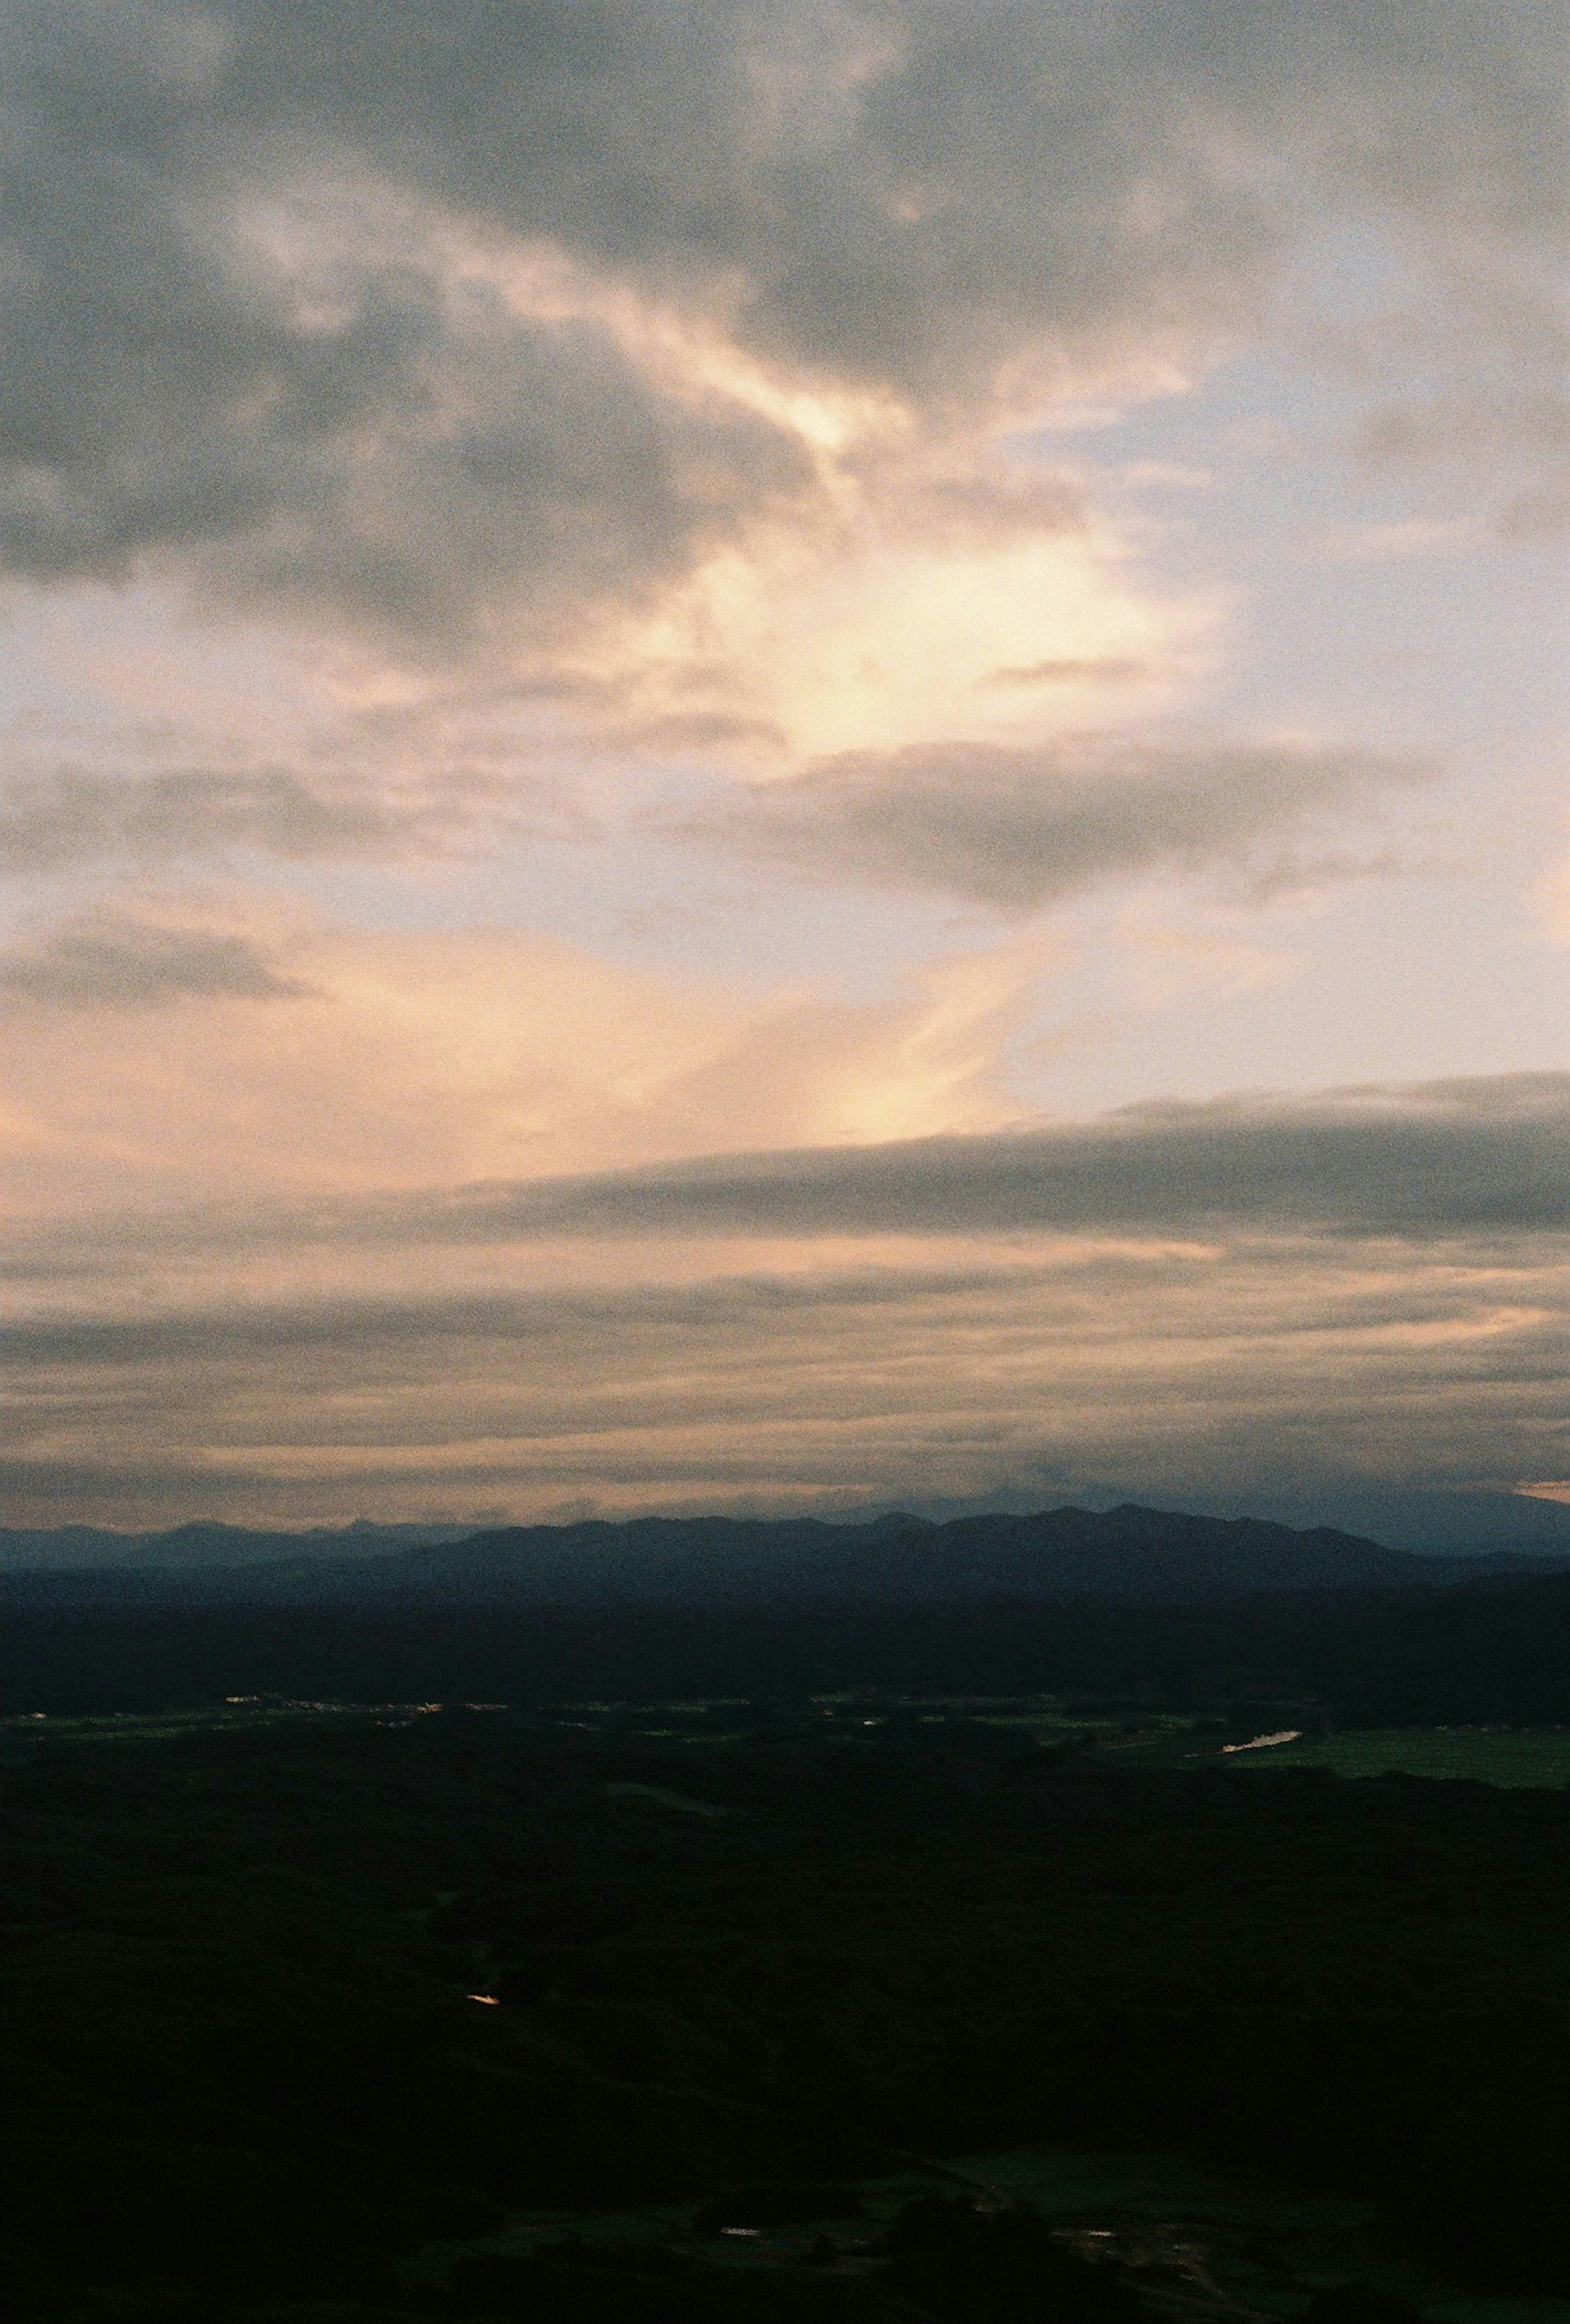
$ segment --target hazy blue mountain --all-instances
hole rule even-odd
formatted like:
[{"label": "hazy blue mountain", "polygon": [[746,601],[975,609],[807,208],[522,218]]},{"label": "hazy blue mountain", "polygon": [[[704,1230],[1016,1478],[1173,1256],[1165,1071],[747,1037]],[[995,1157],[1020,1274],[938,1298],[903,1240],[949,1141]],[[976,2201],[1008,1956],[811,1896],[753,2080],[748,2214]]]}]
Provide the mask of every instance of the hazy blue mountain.
[{"label": "hazy blue mountain", "polygon": [[259,1530],[201,1519],[163,1531],[139,1532],[78,1526],[47,1528],[0,1527],[0,1571],[226,1567],[305,1556],[343,1560],[466,1539],[476,1530],[473,1525],[380,1525],[360,1520],[342,1527],[297,1530]]},{"label": "hazy blue mountain", "polygon": [[1269,1504],[1266,1513],[1290,1524],[1329,1523],[1377,1539],[1388,1545],[1424,1554],[1476,1555],[1493,1552],[1570,1558],[1570,1505],[1520,1493],[1440,1491],[1393,1486],[1367,1486],[1307,1499]]},{"label": "hazy blue mountain", "polygon": [[[536,1568],[543,1573],[555,1557],[571,1571],[586,1552],[613,1554],[616,1541],[655,1566],[683,1538],[694,1556],[706,1537],[743,1550],[767,1538],[778,1546],[839,1544],[847,1558],[892,1534],[914,1537],[924,1528],[963,1551],[976,1525],[1001,1543],[1000,1527],[1040,1526],[1050,1518],[1067,1540],[1076,1519],[1113,1517],[1127,1540],[1138,1537],[1137,1504],[1111,1488],[1086,1492],[1084,1506],[1050,1511],[965,1505],[865,1517],[789,1520],[662,1519],[491,1527],[474,1523],[380,1524],[361,1519],[342,1527],[259,1530],[202,1519],[162,1531],[139,1532],[78,1526],[36,1529],[0,1526],[0,1572],[180,1569],[354,1562],[483,1540],[530,1541]],[[1445,1492],[1389,1486],[1303,1498],[1261,1495],[1264,1510],[1145,1512],[1173,1526],[1262,1525],[1254,1545],[1266,1561],[1280,1540],[1356,1539],[1363,1547],[1474,1563],[1489,1557],[1570,1563],[1570,1505],[1516,1494]],[[1224,1531],[1216,1538],[1242,1546],[1246,1536]]]},{"label": "hazy blue mountain", "polygon": [[[1457,1490],[1378,1483],[1342,1484],[1310,1491],[1274,1491],[1266,1480],[1245,1495],[1208,1497],[1204,1506],[1178,1501],[1177,1508],[1195,1517],[1261,1517],[1300,1531],[1327,1527],[1421,1555],[1478,1557],[1498,1553],[1518,1557],[1570,1561],[1570,1504],[1506,1490]],[[919,1505],[922,1515],[945,1519],[998,1512],[1029,1515],[1049,1490],[1071,1494],[1076,1505],[1102,1512],[1150,1498],[1142,1489],[1104,1480],[1065,1485],[1044,1480],[1035,1493]],[[1175,1506],[1162,1494],[1162,1506]]]},{"label": "hazy blue mountain", "polygon": [[1542,1563],[1505,1556],[1422,1557],[1326,1526],[1298,1530],[1269,1520],[1192,1516],[1129,1504],[1104,1512],[1069,1507],[1026,1515],[992,1514],[935,1521],[900,1512],[859,1525],[806,1519],[655,1518],[499,1528],[439,1540],[389,1540],[392,1529],[356,1528],[350,1555],[344,1536],[244,1536],[245,1554],[235,1554],[227,1527],[184,1527],[129,1558],[72,1573],[60,1555],[12,1575],[12,1597],[63,1603],[80,1594],[175,1601],[593,1605],[788,1604],[846,1598],[896,1604],[974,1598],[1112,1598],[1152,1604],[1190,1602],[1277,1590],[1336,1590],[1455,1582]]}]

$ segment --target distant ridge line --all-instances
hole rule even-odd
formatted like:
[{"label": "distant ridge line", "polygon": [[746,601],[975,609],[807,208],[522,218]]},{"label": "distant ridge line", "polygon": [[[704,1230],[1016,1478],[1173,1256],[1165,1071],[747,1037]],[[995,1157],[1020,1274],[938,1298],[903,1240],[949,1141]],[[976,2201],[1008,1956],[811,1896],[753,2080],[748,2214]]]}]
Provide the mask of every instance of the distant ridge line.
[{"label": "distant ridge line", "polygon": [[141,1538],[72,1527],[47,1534],[0,1528],[0,1551],[12,1601],[134,1600],[157,1602],[699,1606],[842,1600],[916,1605],[947,1600],[1099,1598],[1146,1603],[1200,1602],[1276,1591],[1428,1586],[1570,1566],[1570,1545],[1561,1554],[1432,1554],[1395,1548],[1328,1525],[1297,1528],[1266,1518],[1194,1516],[1130,1502],[1101,1512],[1067,1505],[1021,1516],[1001,1513],[937,1519],[895,1512],[873,1520],[708,1517],[596,1519],[522,1526],[357,1526],[289,1535],[198,1522]]}]

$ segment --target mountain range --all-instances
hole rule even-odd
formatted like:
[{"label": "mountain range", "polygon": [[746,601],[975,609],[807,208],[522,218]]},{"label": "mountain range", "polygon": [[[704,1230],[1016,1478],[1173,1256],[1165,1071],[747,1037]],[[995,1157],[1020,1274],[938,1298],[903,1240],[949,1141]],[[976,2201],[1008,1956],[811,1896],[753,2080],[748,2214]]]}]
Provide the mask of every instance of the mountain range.
[{"label": "mountain range", "polygon": [[649,1518],[493,1528],[358,1526],[311,1534],[270,1534],[202,1523],[137,1538],[67,1528],[55,1535],[0,1534],[12,1603],[371,1604],[626,1605],[782,1604],[854,1600],[900,1605],[993,1597],[1039,1600],[1106,1598],[1151,1604],[1196,1602],[1270,1591],[1362,1589],[1454,1583],[1495,1574],[1570,1567],[1570,1552],[1422,1555],[1329,1526],[1298,1528],[1260,1518],[1203,1517],[1126,1504],[1104,1511],[1067,1507],[1025,1515],[991,1513],[937,1521],[902,1512],[854,1524],[815,1519]]}]

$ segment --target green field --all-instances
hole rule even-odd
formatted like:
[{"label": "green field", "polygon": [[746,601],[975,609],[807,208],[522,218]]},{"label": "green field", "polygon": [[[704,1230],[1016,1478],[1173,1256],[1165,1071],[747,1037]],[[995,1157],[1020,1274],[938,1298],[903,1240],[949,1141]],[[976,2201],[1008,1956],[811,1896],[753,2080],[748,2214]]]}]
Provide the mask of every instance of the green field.
[{"label": "green field", "polygon": [[1570,1729],[1504,1730],[1457,1727],[1351,1731],[1229,1755],[1228,1764],[1241,1768],[1324,1767],[1341,1776],[1362,1777],[1396,1772],[1432,1779],[1470,1780],[1504,1787],[1557,1788],[1570,1784]]},{"label": "green field", "polygon": [[[1202,1722],[1187,1712],[1143,1708],[1136,1718],[1055,1698],[868,1694],[817,1696],[800,1711],[804,1725],[827,1741],[860,1744],[881,1740],[911,1746],[951,1725],[1015,1736],[1020,1745],[1075,1746],[1126,1766],[1222,1766],[1241,1771],[1320,1768],[1350,1779],[1394,1773],[1431,1779],[1468,1780],[1509,1788],[1558,1788],[1570,1784],[1570,1728],[1437,1727],[1351,1730],[1257,1748],[1224,1748],[1214,1738],[1218,1721]],[[445,1710],[507,1715],[505,1704],[363,1703],[246,1697],[189,1710],[58,1718],[13,1715],[0,1720],[0,1757],[14,1765],[47,1744],[166,1739],[214,1729],[339,1725],[401,1727]],[[652,1703],[576,1702],[511,1715],[534,1729],[623,1741],[674,1743],[701,1753],[743,1741],[746,1707],[731,1697]],[[627,1797],[643,1794],[658,1804],[691,1809],[694,1802],[644,1786],[621,1785]]]}]

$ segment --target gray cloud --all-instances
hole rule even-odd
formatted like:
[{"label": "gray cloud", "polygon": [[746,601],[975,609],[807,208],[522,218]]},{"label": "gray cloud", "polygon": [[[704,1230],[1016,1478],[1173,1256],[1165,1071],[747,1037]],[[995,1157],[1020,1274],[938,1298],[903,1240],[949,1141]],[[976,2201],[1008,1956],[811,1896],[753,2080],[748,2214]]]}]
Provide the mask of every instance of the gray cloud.
[{"label": "gray cloud", "polygon": [[[452,283],[421,213],[440,192],[407,171],[419,142],[408,140],[391,184],[350,189],[376,166],[346,120],[333,124],[300,79],[288,26],[263,11],[143,5],[118,12],[69,6],[18,11],[11,51],[5,363],[0,368],[0,557],[32,575],[122,577],[147,558],[191,571],[209,589],[320,606],[411,634],[459,636],[502,600],[545,616],[608,593],[623,596],[679,564],[734,512],[799,482],[806,471],[791,438],[753,413],[660,394],[598,323],[529,319],[480,282]],[[338,20],[333,35],[345,58],[364,53]],[[388,10],[388,63],[398,51],[397,7]]]},{"label": "gray cloud", "polygon": [[950,743],[839,754],[791,780],[756,786],[682,822],[678,828],[734,852],[826,878],[947,894],[1012,909],[1029,908],[1122,875],[1245,860],[1261,840],[1287,836],[1314,811],[1419,772],[1411,763],[1348,750],[1300,748],[1236,741],[1094,733],[1028,745]]},{"label": "gray cloud", "polygon": [[[33,342],[82,376],[32,378],[22,410],[0,411],[0,438],[13,455],[0,480],[0,553],[14,568],[46,576],[124,577],[145,557],[179,565],[231,596],[336,610],[373,627],[456,642],[501,606],[547,622],[602,597],[632,595],[682,565],[735,517],[805,480],[806,462],[783,431],[727,407],[696,412],[653,392],[599,327],[530,324],[503,311],[453,319],[440,313],[437,286],[406,267],[391,281],[369,269],[336,294],[348,312],[326,330],[258,313],[237,336],[207,300],[182,300],[175,286],[142,284],[143,296],[168,300],[164,341],[126,318],[83,313],[77,322],[88,345],[58,348],[35,317]],[[229,376],[209,379],[227,351]]]},{"label": "gray cloud", "polygon": [[503,15],[472,0],[447,10],[439,45],[407,5],[371,5],[349,41],[331,0],[269,0],[233,12],[233,59],[216,92],[218,107],[254,130],[287,112],[512,229],[549,234],[599,262],[659,281],[741,273],[740,327],[756,343],[837,368],[918,382],[943,394],[1043,330],[1059,350],[1092,346],[1109,328],[1168,329],[1245,311],[1288,221],[1329,198],[1394,206],[1413,223],[1531,238],[1562,205],[1556,62],[1565,54],[1562,19],[1533,0],[1509,14],[1437,0],[1373,0],[1356,11],[1319,0],[1284,12],[1267,0],[1172,0],[1162,7],[1042,8],[1011,0],[918,0],[878,7],[678,0],[552,0]]},{"label": "gray cloud", "polygon": [[1089,1125],[729,1157],[720,1157],[586,1178],[469,1190],[436,1198],[426,1217],[436,1233],[492,1237],[550,1233],[965,1234],[1229,1224],[1381,1235],[1563,1231],[1570,1227],[1570,1074],[1527,1074],[1414,1085],[1132,1107]]},{"label": "gray cloud", "polygon": [[15,1277],[41,1282],[261,1248],[278,1255],[309,1246],[369,1251],[584,1240],[1143,1233],[1527,1241],[1570,1231],[1570,1074],[1525,1074],[1133,1106],[1091,1122],[885,1143],[708,1157],[592,1176],[503,1182],[356,1198],[325,1197],[303,1208],[260,1203],[140,1219],[106,1217],[13,1239],[5,1268]]},{"label": "gray cloud", "polygon": [[50,874],[97,862],[164,861],[248,850],[291,860],[398,856],[453,836],[454,807],[317,785],[285,767],[188,769],[162,774],[106,775],[83,770],[20,774],[10,782],[0,813],[0,844],[13,874]]},{"label": "gray cloud", "polygon": [[1511,362],[1493,366],[1507,374],[1502,382],[1467,394],[1460,386],[1419,402],[1385,403],[1364,414],[1353,434],[1353,454],[1371,474],[1405,472],[1427,466],[1457,470],[1473,494],[1484,481],[1498,494],[1497,528],[1505,540],[1525,541],[1556,537],[1570,527],[1570,398],[1563,388],[1570,350],[1570,333],[1562,327],[1551,346],[1528,348]]},{"label": "gray cloud", "polygon": [[0,544],[14,569],[51,576],[173,562],[211,587],[318,604],[423,636],[451,637],[518,600],[541,619],[667,575],[762,499],[801,490],[806,474],[790,438],[733,404],[701,409],[657,387],[596,322],[532,320],[443,261],[439,227],[556,246],[611,281],[720,313],[744,343],[792,364],[897,387],[938,410],[990,394],[999,366],[1028,358],[1058,379],[1141,346],[1187,350],[1253,321],[1283,249],[1337,214],[1393,213],[1407,241],[1502,276],[1541,249],[1561,192],[1559,12],[1530,0],[1504,10],[1449,0],[1187,0],[1068,9],[1001,0],[897,0],[861,8],[808,0],[540,0],[511,9],[450,0],[439,20],[401,1],[245,0],[22,0],[8,13],[6,389],[0,395]]},{"label": "gray cloud", "polygon": [[839,1269],[472,1295],[206,1299],[199,1306],[128,1314],[63,1312],[8,1326],[3,1350],[28,1392],[17,1399],[0,1485],[22,1513],[60,1498],[60,1434],[73,1441],[71,1506],[132,1511],[396,1509],[411,1491],[467,1494],[482,1480],[541,1515],[586,1490],[596,1508],[791,1504],[792,1499],[1010,1495],[1113,1473],[1199,1498],[1357,1475],[1486,1479],[1540,1473],[1566,1383],[1564,1282],[1542,1254],[1445,1251],[1436,1265],[1297,1241],[1230,1250],[1083,1251],[1030,1264]]},{"label": "gray cloud", "polygon": [[414,1342],[491,1342],[552,1348],[589,1335],[608,1343],[632,1333],[651,1347],[670,1332],[730,1335],[754,1328],[765,1316],[783,1331],[834,1314],[874,1314],[1018,1296],[1074,1269],[985,1266],[977,1268],[825,1269],[808,1278],[758,1274],[686,1283],[554,1290],[548,1295],[483,1294],[304,1299],[230,1308],[210,1306],[129,1321],[92,1315],[54,1316],[0,1326],[0,1356],[67,1365],[183,1360],[199,1346],[212,1361],[287,1351],[304,1357],[376,1349],[392,1356]]},{"label": "gray cloud", "polygon": [[0,957],[0,991],[34,1003],[80,1010],[132,1009],[165,1006],[184,999],[285,1000],[308,995],[313,988],[278,971],[257,943],[238,934],[157,926],[107,917],[58,928],[41,945]]},{"label": "gray cloud", "polygon": [[[1088,1344],[1122,1336],[1130,1310],[1147,1300],[1182,1318],[1182,1337],[1194,1343],[1234,1342],[1250,1302],[1276,1300],[1287,1277],[1296,1285],[1294,1314],[1275,1318],[1273,1328],[1289,1335],[1455,1324],[1475,1311],[1475,1287],[1445,1269],[1415,1278],[1380,1273],[1349,1281],[1344,1253],[1293,1241],[1239,1247],[1226,1258],[1227,1304],[1206,1313],[1206,1286],[1217,1271],[1210,1257],[1161,1245],[1071,1249],[1038,1262],[823,1267],[808,1273],[728,1273],[681,1281],[553,1287],[549,1293],[485,1292],[290,1297],[168,1309],[132,1317],[69,1311],[0,1324],[0,1360],[64,1369],[183,1365],[199,1359],[208,1368],[282,1359],[297,1367],[334,1366],[357,1355],[389,1378],[420,1378],[446,1346],[494,1347],[515,1363],[540,1366],[530,1392],[536,1400],[556,1368],[560,1416],[570,1417],[582,1384],[569,1368],[626,1354],[658,1366],[662,1349],[679,1351],[665,1386],[648,1390],[673,1416],[680,1375],[722,1370],[747,1343],[766,1333],[780,1358],[839,1339],[965,1327],[1026,1314],[1039,1336]],[[1562,1378],[1570,1365],[1552,1316],[1518,1315],[1505,1351],[1484,1351],[1484,1365],[1533,1382]],[[1461,1370],[1478,1355],[1464,1347],[1445,1361]]]}]

